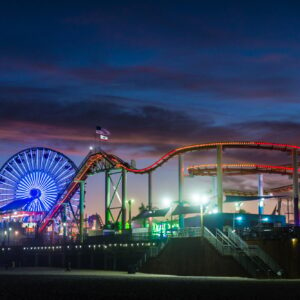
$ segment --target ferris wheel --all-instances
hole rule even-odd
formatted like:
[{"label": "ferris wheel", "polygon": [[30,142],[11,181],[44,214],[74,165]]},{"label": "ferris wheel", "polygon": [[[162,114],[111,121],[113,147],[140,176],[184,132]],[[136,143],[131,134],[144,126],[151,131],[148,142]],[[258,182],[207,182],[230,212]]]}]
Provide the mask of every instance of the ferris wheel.
[{"label": "ferris wheel", "polygon": [[[77,169],[76,165],[67,157],[63,154],[48,148],[37,147],[24,150],[14,155],[4,164],[0,170],[0,212],[22,211],[36,213],[40,215],[48,212],[56,203],[59,197],[70,183],[73,179],[76,173]],[[79,195],[77,192],[70,201],[70,205],[67,209],[70,217],[70,209],[73,213],[78,211]]]}]

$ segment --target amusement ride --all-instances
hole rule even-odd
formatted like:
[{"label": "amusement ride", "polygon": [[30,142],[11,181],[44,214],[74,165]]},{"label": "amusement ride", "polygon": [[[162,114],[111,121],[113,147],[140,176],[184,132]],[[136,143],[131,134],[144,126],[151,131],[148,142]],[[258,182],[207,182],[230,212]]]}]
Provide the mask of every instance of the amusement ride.
[{"label": "amusement ride", "polygon": [[[79,166],[61,152],[49,148],[35,147],[18,152],[7,160],[0,169],[0,222],[3,232],[7,232],[10,227],[10,222],[16,222],[28,232],[37,236],[46,235],[53,236],[55,232],[64,236],[74,235],[82,242],[84,238],[85,216],[85,183],[89,175],[101,172],[105,174],[105,218],[104,223],[99,215],[96,219],[99,228],[118,223],[120,232],[126,231],[127,178],[126,173],[143,174],[148,175],[148,202],[147,209],[149,214],[160,215],[154,209],[152,203],[152,176],[154,171],[173,157],[178,157],[178,204],[177,211],[179,228],[184,228],[184,216],[188,210],[183,199],[183,191],[185,172],[184,162],[183,158],[185,153],[216,149],[216,164],[207,164],[188,166],[187,171],[189,176],[206,176],[215,177],[217,186],[216,201],[218,213],[223,213],[224,194],[223,185],[223,175],[236,175],[268,173],[286,175],[292,178],[292,183],[287,186],[275,188],[269,191],[264,191],[261,180],[259,188],[257,193],[244,193],[240,191],[232,191],[228,193],[233,203],[236,195],[240,197],[237,201],[257,200],[261,203],[266,199],[276,197],[276,193],[293,191],[294,223],[295,227],[299,225],[298,196],[299,192],[298,179],[298,158],[299,146],[275,143],[239,141],[237,142],[223,142],[196,144],[177,148],[167,153],[148,167],[140,169],[135,168],[133,163],[128,163],[115,155],[104,151],[99,147],[92,147]],[[245,164],[222,164],[223,151],[228,148],[286,152],[291,155],[291,163],[282,166],[243,163]],[[101,139],[107,139],[108,131],[98,130]],[[258,214],[263,214],[262,207]]]}]

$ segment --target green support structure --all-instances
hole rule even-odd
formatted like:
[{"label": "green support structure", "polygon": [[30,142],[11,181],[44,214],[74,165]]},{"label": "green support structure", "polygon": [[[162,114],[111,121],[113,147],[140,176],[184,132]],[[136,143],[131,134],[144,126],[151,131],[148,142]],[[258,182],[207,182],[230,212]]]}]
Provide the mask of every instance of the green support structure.
[{"label": "green support structure", "polygon": [[105,171],[105,225],[107,225],[109,224],[111,220],[110,216],[110,212],[109,208],[110,206],[110,202],[111,192],[110,194],[111,187],[111,183],[110,178],[109,171]]},{"label": "green support structure", "polygon": [[109,225],[112,223],[116,224],[117,222],[120,226],[120,229],[124,231],[126,227],[126,209],[127,191],[126,170],[122,169],[113,169],[105,171],[105,225]]}]

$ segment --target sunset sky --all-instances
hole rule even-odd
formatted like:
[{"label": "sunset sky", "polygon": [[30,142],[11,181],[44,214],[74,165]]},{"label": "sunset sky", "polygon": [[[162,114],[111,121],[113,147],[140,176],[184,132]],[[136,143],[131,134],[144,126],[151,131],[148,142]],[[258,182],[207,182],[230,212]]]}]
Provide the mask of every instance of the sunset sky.
[{"label": "sunset sky", "polygon": [[[128,161],[135,159],[139,168],[149,165],[168,151],[179,146],[204,142],[235,140],[249,140],[285,143],[300,145],[299,99],[300,93],[300,33],[299,3],[295,1],[85,1],[10,1],[1,1],[0,8],[0,159],[1,166],[13,154],[28,147],[39,146],[49,147],[63,152],[79,164],[88,151],[89,146],[95,144],[95,126],[100,125],[111,131],[111,139],[103,147],[105,151],[115,154]],[[159,207],[164,196],[177,200],[177,163],[176,159],[154,172],[154,203]],[[276,164],[290,162],[290,156],[280,153],[240,150],[229,150],[223,154],[225,162],[244,162]],[[88,182],[87,206],[89,214],[96,211],[103,213],[103,198],[104,194],[103,175],[91,177]],[[147,177],[140,175],[129,175],[128,196],[136,199],[135,210],[139,203],[147,201]],[[256,176],[225,178],[225,188],[256,190]],[[186,185],[185,194],[187,200],[193,192],[209,192],[211,179],[197,177],[189,180]],[[186,166],[198,163],[210,163],[215,161],[215,152],[211,151],[185,156]],[[266,186],[281,186],[292,180],[279,175],[266,177]]]}]

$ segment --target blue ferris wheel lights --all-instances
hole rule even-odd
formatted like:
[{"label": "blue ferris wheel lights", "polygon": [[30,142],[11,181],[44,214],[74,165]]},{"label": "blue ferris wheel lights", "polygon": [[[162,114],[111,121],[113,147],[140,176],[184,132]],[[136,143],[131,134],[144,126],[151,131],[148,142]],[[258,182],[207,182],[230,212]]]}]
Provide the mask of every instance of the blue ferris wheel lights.
[{"label": "blue ferris wheel lights", "polygon": [[[21,200],[27,204],[21,209],[32,212],[43,212],[48,211],[53,207],[64,190],[72,180],[76,172],[76,165],[61,153],[45,148],[31,148],[18,153],[7,161],[5,165],[0,170],[0,212],[2,207],[7,207],[9,203]],[[70,202],[73,208],[72,201],[79,201],[74,198]],[[78,205],[74,205],[76,208]]]}]

